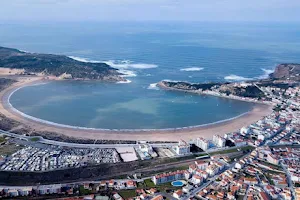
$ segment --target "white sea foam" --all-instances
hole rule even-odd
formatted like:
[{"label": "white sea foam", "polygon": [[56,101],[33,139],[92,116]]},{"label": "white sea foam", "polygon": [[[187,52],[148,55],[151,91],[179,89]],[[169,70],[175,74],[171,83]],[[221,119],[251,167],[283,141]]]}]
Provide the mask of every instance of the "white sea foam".
[{"label": "white sea foam", "polygon": [[91,60],[86,58],[73,56],[70,56],[68,57],[78,61],[88,63],[105,63],[114,68],[118,69],[120,73],[122,73],[121,77],[136,77],[137,75],[135,71],[129,70],[130,69],[146,69],[155,68],[159,66],[154,64],[140,63],[133,63],[132,61],[128,60],[123,60],[119,61],[113,60],[103,61]]},{"label": "white sea foam", "polygon": [[111,66],[112,67],[119,69],[126,69],[130,68],[139,69],[145,69],[156,68],[159,66],[155,64],[139,63],[133,63],[132,61],[128,60],[117,61],[113,60],[108,60],[110,61],[102,61],[105,63]]},{"label": "white sea foam", "polygon": [[81,62],[90,63],[101,63],[101,61],[92,60],[85,58],[73,56],[69,56],[69,58],[70,58],[77,61]]},{"label": "white sea foam", "polygon": [[244,81],[253,80],[250,78],[248,78],[232,74],[228,76],[225,76],[224,78],[225,80],[234,81]]},{"label": "white sea foam", "polygon": [[186,67],[188,68],[183,68],[179,70],[181,71],[185,71],[189,72],[194,71],[200,71],[204,69],[205,68],[199,67]]},{"label": "white sea foam", "polygon": [[124,81],[118,81],[117,84],[131,83],[132,81],[127,79]]},{"label": "white sea foam", "polygon": [[255,78],[258,79],[265,79],[269,78],[269,75],[274,72],[274,69],[269,69],[261,68],[261,70],[265,73],[262,75]]},{"label": "white sea foam", "polygon": [[159,90],[159,86],[158,88],[157,83],[153,83],[149,85],[147,89],[155,90]]},{"label": "white sea foam", "polygon": [[118,71],[124,75],[121,75],[121,77],[136,77],[137,76],[135,72],[130,70],[127,70],[121,69]]}]

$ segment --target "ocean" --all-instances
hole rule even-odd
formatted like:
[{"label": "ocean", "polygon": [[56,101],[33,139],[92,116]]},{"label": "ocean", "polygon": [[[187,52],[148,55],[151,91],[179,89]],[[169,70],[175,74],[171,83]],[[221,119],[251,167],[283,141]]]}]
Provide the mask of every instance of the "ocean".
[{"label": "ocean", "polygon": [[93,61],[103,61],[127,74],[128,83],[107,84],[109,83],[67,81],[50,83],[22,88],[12,95],[10,101],[15,108],[29,115],[49,121],[62,124],[95,128],[116,129],[144,129],[171,128],[212,123],[236,117],[254,108],[252,103],[238,101],[209,96],[204,96],[171,91],[161,90],[154,86],[158,81],[167,80],[196,82],[227,81],[239,81],[265,78],[272,72],[277,64],[288,62],[300,63],[300,24],[260,23],[246,23],[170,22],[100,23],[19,24],[0,23],[0,45],[31,52],[63,54],[84,62]]}]

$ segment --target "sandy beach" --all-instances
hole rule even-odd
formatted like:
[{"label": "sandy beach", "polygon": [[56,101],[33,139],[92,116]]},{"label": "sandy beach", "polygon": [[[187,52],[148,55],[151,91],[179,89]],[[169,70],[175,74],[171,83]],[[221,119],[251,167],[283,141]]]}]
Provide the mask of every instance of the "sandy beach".
[{"label": "sandy beach", "polygon": [[241,116],[228,121],[200,127],[177,130],[162,130],[140,131],[117,131],[99,130],[85,129],[57,126],[30,119],[21,115],[9,106],[8,98],[12,92],[21,87],[32,84],[38,83],[42,81],[52,80],[56,80],[55,76],[46,78],[42,76],[24,77],[19,76],[14,79],[19,80],[8,88],[0,92],[0,97],[1,101],[0,106],[0,112],[7,117],[20,122],[36,130],[43,131],[54,132],[63,135],[83,139],[106,140],[136,140],[159,141],[176,141],[182,139],[187,140],[199,137],[210,139],[216,134],[223,135],[230,132],[236,131],[241,128],[249,125],[268,115],[272,112],[272,106],[264,104],[256,104],[252,110]]}]

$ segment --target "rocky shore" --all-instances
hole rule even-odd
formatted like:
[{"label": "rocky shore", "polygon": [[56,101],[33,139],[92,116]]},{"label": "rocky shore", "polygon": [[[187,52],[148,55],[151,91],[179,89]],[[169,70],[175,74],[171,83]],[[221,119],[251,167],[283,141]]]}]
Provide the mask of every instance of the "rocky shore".
[{"label": "rocky shore", "polygon": [[98,62],[81,62],[64,55],[45,54],[33,53],[24,52],[19,50],[10,48],[0,47],[0,73],[2,72],[7,74],[25,75],[48,76],[52,76],[61,79],[89,80],[99,80],[112,82],[127,81],[121,76],[122,74],[116,69],[104,63]]},{"label": "rocky shore", "polygon": [[277,86],[286,88],[295,86],[299,84],[300,72],[300,64],[281,64],[276,67],[275,72],[270,74],[268,78],[262,80],[258,80],[248,81],[241,83],[236,83],[226,82],[222,83],[218,82],[204,83],[193,83],[178,81],[161,81],[156,85],[163,89],[171,90],[175,90],[185,92],[190,92],[200,94],[212,95],[217,96],[236,99],[241,100],[253,101],[258,102],[267,102],[271,100],[260,90],[260,86],[266,87],[269,86]]}]

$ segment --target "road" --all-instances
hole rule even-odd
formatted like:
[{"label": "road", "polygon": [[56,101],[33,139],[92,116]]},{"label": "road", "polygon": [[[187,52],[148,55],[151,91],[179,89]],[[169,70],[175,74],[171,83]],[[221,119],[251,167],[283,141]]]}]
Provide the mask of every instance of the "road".
[{"label": "road", "polygon": [[[0,130],[0,134],[2,134],[10,137],[17,138],[21,140],[30,141],[34,138],[38,138],[39,139],[35,142],[43,143],[41,144],[53,145],[65,147],[82,148],[109,148],[128,147],[138,147],[139,144],[135,143],[136,144],[91,144],[73,143],[63,142],[45,139],[44,138],[40,136],[36,136],[32,137],[21,135],[6,131]],[[154,147],[161,147],[159,148],[166,147],[171,147],[177,144],[178,143],[151,143],[151,146]]]},{"label": "road", "polygon": [[283,163],[283,160],[281,160],[280,164],[284,171],[287,177],[288,184],[290,191],[291,189],[292,195],[292,199],[295,199],[296,198],[296,194],[294,189],[293,184],[290,173],[286,167]]}]

